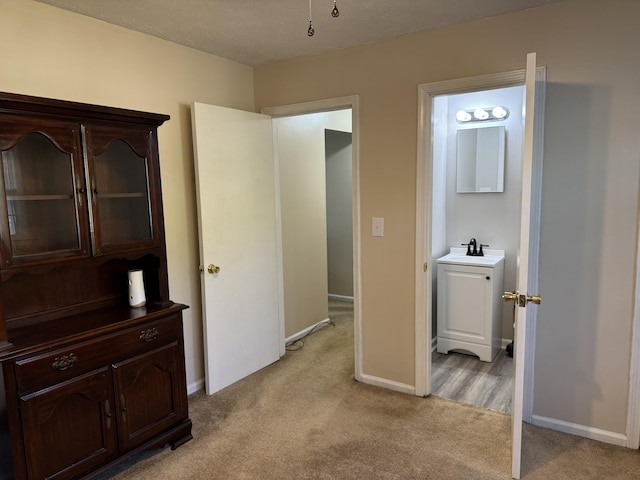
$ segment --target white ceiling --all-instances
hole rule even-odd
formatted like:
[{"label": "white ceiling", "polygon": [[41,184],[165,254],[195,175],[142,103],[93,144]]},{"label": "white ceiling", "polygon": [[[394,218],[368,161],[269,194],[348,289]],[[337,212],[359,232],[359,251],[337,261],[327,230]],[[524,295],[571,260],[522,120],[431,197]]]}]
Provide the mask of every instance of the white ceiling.
[{"label": "white ceiling", "polygon": [[318,53],[469,21],[558,2],[565,0],[337,0],[340,16],[333,19],[330,14],[334,0],[312,0],[312,19],[316,34],[311,38],[307,34],[309,19],[309,0],[35,0],[151,35],[249,65],[257,65],[308,54]]}]

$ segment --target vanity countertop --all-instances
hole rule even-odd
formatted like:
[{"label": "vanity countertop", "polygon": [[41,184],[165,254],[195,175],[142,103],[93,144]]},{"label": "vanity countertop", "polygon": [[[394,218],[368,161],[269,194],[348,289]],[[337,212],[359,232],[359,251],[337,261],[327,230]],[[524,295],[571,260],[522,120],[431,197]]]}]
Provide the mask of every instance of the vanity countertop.
[{"label": "vanity countertop", "polygon": [[492,267],[504,261],[504,250],[490,249],[484,249],[484,256],[470,256],[466,255],[466,247],[451,247],[450,252],[446,255],[437,259],[437,263],[452,264],[475,266],[485,266]]}]

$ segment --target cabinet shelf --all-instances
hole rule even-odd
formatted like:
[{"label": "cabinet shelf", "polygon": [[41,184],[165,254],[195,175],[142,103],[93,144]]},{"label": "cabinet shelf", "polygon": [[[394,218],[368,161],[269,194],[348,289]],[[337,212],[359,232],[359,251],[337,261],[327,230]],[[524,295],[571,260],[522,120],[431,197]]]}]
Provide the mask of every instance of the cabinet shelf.
[{"label": "cabinet shelf", "polygon": [[68,200],[73,198],[73,195],[67,194],[53,194],[49,195],[7,195],[7,201],[40,201],[63,200]]},{"label": "cabinet shelf", "polygon": [[110,199],[131,198],[141,198],[146,197],[146,194],[139,192],[128,192],[124,193],[99,193],[97,198],[104,199]]}]

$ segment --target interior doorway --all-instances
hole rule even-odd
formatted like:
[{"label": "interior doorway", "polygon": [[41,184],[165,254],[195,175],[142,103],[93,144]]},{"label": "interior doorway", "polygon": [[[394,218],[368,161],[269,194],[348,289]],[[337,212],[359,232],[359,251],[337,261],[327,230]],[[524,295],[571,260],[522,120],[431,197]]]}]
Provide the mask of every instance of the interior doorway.
[{"label": "interior doorway", "polygon": [[[431,394],[431,358],[434,317],[433,303],[437,293],[433,278],[435,266],[432,260],[438,258],[434,251],[434,238],[439,238],[440,246],[444,245],[441,226],[444,219],[436,216],[433,209],[434,199],[440,194],[435,189],[438,172],[434,162],[433,137],[440,124],[434,116],[434,105],[436,97],[520,86],[525,84],[525,69],[509,72],[471,77],[419,85],[419,130],[417,165],[416,270],[416,395],[423,396]],[[537,288],[537,240],[539,233],[539,212],[542,170],[542,126],[544,106],[544,81],[546,74],[545,67],[537,67],[535,71],[536,90],[541,89],[540,94],[535,97],[536,122],[532,141],[534,154],[531,190],[532,194],[531,235],[534,246],[530,254],[530,262],[535,270],[529,275],[536,279],[535,288]],[[535,335],[536,313],[534,309],[527,324],[523,389],[523,417],[526,422],[531,420],[533,389],[533,353],[535,349]],[[523,111],[519,110],[511,113],[522,119]]]},{"label": "interior doorway", "polygon": [[[350,108],[330,111],[280,117],[272,119],[275,151],[279,182],[285,327],[285,344],[289,345],[329,322],[328,305],[331,284],[336,284],[345,294],[353,295],[353,273],[351,268],[353,255],[352,228],[352,171],[351,137],[352,114]],[[328,140],[341,135],[349,140],[347,145],[337,144],[334,153],[327,150],[328,131],[334,132]]]},{"label": "interior doorway", "polygon": [[[350,138],[349,147],[350,152],[346,168],[350,170],[348,194],[350,198],[348,219],[342,218],[341,223],[348,222],[352,234],[346,241],[352,263],[350,278],[345,282],[350,282],[353,306],[354,336],[355,378],[360,380],[362,370],[361,347],[360,280],[360,236],[358,137],[358,96],[351,96],[301,104],[265,108],[261,112],[272,117],[274,128],[274,150],[277,158],[280,198],[281,247],[283,260],[283,275],[284,292],[282,304],[285,317],[299,318],[296,312],[306,311],[304,295],[296,295],[296,290],[303,285],[296,280],[295,268],[300,268],[307,271],[302,275],[308,278],[321,276],[314,279],[316,298],[325,304],[320,306],[327,311],[329,294],[336,294],[329,291],[330,261],[328,257],[327,192],[327,160],[324,154],[328,132],[348,133]],[[287,193],[290,186],[295,191],[308,190],[309,184],[303,178],[313,182],[322,181],[323,195],[318,197],[318,210],[322,209],[324,213],[323,233],[316,233],[317,251],[324,250],[315,260],[319,262],[312,268],[308,258],[300,249],[300,236],[309,233],[302,222],[287,233],[289,225],[305,213],[300,211],[301,204]],[[290,154],[291,142],[282,149],[283,137],[275,132],[282,129],[286,124],[299,141],[303,136],[302,131],[317,126],[316,131],[322,133],[319,137],[313,134],[315,139],[321,141],[323,154],[321,168],[315,175],[300,171],[294,176],[296,180],[287,186],[282,183],[285,176],[294,173],[296,168],[305,168],[304,162],[295,164],[289,172],[283,175],[281,170],[291,159],[283,158]],[[301,335],[314,328],[314,322],[297,325],[284,326],[285,318],[282,326],[283,338]],[[349,121],[348,127],[343,124],[345,113]],[[287,255],[289,259],[289,274],[287,283]],[[349,292],[337,295],[349,297]],[[342,237],[341,244],[345,249],[345,241]],[[297,147],[300,152],[307,147]],[[335,121],[336,114],[341,118]],[[339,275],[344,278],[344,271]],[[295,244],[289,242],[293,239]]]}]

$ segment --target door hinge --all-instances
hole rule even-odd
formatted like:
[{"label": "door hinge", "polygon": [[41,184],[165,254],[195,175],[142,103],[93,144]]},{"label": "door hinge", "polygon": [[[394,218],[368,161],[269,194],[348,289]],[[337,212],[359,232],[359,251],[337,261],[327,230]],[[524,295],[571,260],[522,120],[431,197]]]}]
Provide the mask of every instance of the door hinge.
[{"label": "door hinge", "polygon": [[426,271],[427,273],[428,267],[428,263],[424,263],[423,268],[425,273]]}]

